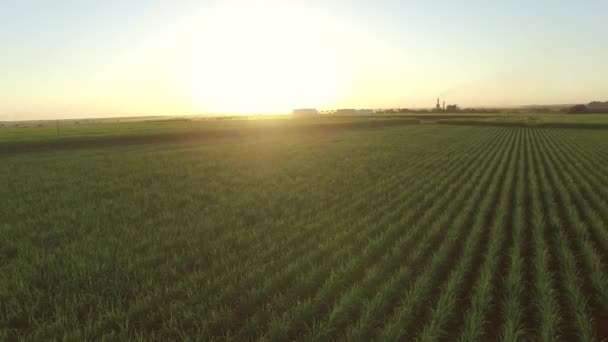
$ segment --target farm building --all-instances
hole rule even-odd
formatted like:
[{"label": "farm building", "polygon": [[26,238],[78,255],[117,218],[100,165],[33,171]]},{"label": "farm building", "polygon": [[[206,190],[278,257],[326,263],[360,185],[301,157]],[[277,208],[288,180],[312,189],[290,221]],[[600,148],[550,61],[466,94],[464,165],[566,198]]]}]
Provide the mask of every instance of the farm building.
[{"label": "farm building", "polygon": [[309,108],[303,108],[301,109],[295,109],[291,112],[295,115],[314,115],[318,114],[318,113],[317,109]]}]

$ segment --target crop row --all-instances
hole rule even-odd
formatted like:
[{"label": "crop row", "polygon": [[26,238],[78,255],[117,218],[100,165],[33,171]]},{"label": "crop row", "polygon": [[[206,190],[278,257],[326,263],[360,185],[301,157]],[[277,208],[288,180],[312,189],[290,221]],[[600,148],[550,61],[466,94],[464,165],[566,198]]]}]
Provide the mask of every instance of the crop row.
[{"label": "crop row", "polygon": [[[282,216],[227,218],[214,226],[198,215],[177,218],[166,212],[151,216],[161,222],[189,222],[176,238],[170,224],[139,238],[138,249],[124,268],[114,270],[97,294],[81,290],[93,288],[98,278],[87,277],[86,267],[94,267],[83,262],[79,282],[61,283],[49,291],[42,282],[32,286],[18,277],[0,286],[0,338],[10,336],[44,339],[60,336],[76,339],[113,338],[152,340],[185,339],[193,336],[202,340],[236,340],[383,341],[402,340],[435,341],[603,340],[608,337],[605,321],[608,317],[608,196],[608,155],[599,130],[586,135],[571,129],[516,127],[430,127],[387,129],[372,138],[368,152],[378,154],[364,160],[382,169],[372,177],[347,179],[352,182],[341,194],[315,195],[332,201],[300,208],[287,204]],[[284,174],[267,184],[275,189],[242,190],[249,196],[238,203],[255,203],[262,211],[273,203],[272,195],[301,199],[311,195],[311,178],[296,181]],[[107,258],[108,246],[94,241],[98,235],[89,235],[87,239],[62,244],[59,251],[68,252],[79,243],[91,243],[90,258]],[[15,257],[0,266],[5,273],[32,272],[34,268]],[[62,261],[61,255],[33,251],[28,257],[40,260]],[[344,159],[349,166],[374,170],[374,166]],[[341,180],[320,179],[329,186]],[[323,160],[324,165],[336,165],[337,161]]]}]

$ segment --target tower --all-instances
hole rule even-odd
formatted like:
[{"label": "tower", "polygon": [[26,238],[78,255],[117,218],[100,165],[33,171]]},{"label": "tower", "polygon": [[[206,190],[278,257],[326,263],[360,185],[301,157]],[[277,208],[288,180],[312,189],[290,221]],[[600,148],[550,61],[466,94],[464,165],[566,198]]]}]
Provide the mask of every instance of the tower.
[{"label": "tower", "polygon": [[441,99],[437,98],[436,106],[435,109],[437,110],[441,110],[440,101],[440,100]]}]

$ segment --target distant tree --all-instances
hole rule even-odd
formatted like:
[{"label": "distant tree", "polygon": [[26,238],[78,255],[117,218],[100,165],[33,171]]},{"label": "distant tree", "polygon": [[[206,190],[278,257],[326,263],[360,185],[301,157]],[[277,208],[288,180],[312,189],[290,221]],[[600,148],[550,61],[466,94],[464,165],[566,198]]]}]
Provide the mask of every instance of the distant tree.
[{"label": "distant tree", "polygon": [[540,114],[545,113],[549,113],[553,111],[550,108],[546,107],[534,107],[536,108],[531,108],[530,111],[532,113],[536,113]]},{"label": "distant tree", "polygon": [[594,102],[590,102],[587,106],[589,111],[595,113],[608,113],[608,101],[604,102],[598,101],[592,101]]},{"label": "distant tree", "polygon": [[581,114],[588,113],[589,111],[587,106],[583,104],[579,104],[570,108],[568,111],[569,114]]},{"label": "distant tree", "polygon": [[445,111],[448,112],[458,112],[460,111],[460,107],[459,109],[458,105],[449,105],[447,106]]},{"label": "distant tree", "polygon": [[588,104],[588,108],[592,109],[599,108],[605,109],[608,108],[608,101],[604,102],[598,101],[593,101]]}]

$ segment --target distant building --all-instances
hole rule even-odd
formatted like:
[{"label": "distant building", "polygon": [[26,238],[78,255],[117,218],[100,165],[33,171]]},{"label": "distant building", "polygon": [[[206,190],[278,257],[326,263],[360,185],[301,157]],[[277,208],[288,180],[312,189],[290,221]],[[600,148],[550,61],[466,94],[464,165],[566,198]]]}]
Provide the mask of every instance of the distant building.
[{"label": "distant building", "polygon": [[440,100],[441,99],[437,98],[436,104],[433,110],[435,112],[456,112],[460,111],[460,108],[456,105],[449,105],[449,103],[446,107],[446,103],[447,102],[443,101],[443,106],[441,105]]},{"label": "distant building", "polygon": [[316,115],[320,113],[316,110],[318,109],[308,108],[304,108],[300,109],[295,109],[291,112],[295,115]]},{"label": "distant building", "polygon": [[358,115],[372,115],[374,112],[374,110],[370,109],[360,109],[356,111],[357,116]]}]

